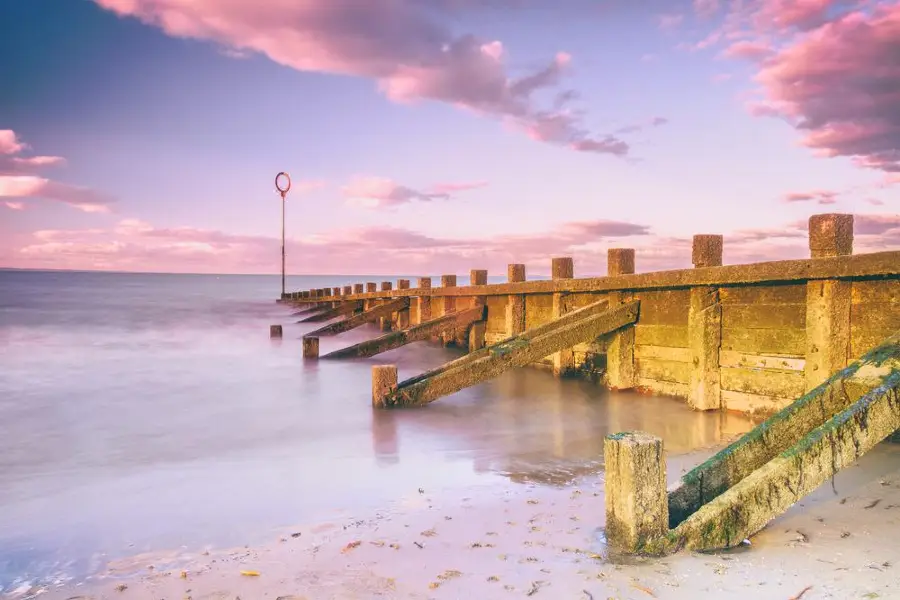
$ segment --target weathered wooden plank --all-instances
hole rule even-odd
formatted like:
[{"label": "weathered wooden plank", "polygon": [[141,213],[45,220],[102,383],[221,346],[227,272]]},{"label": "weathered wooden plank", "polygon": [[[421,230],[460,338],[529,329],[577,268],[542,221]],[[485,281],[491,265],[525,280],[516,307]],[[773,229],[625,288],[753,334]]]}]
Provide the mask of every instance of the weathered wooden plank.
[{"label": "weathered wooden plank", "polygon": [[730,390],[722,390],[721,395],[722,403],[725,410],[744,413],[750,415],[762,415],[767,416],[775,413],[791,403],[794,399],[790,398],[764,395]]},{"label": "weathered wooden plank", "polygon": [[634,355],[636,359],[650,359],[691,363],[691,352],[689,348],[682,348],[658,346],[646,345],[635,346]]},{"label": "weathered wooden plank", "polygon": [[605,294],[583,293],[574,293],[569,298],[569,302],[572,309],[580,308],[594,303],[598,301],[606,299]]},{"label": "weathered wooden plank", "polygon": [[877,280],[871,280],[855,281],[852,284],[851,299],[852,304],[880,303],[900,303],[900,279],[879,279]]},{"label": "weathered wooden plank", "polygon": [[[399,384],[395,392],[385,399],[385,405],[417,405],[426,403],[494,377],[510,368],[525,365],[586,340],[590,340],[636,322],[640,302],[634,301],[597,314],[586,316],[578,310],[567,315],[580,315],[564,325],[548,328],[545,333],[526,339],[521,335],[506,342],[487,348],[487,355],[457,367],[426,378],[418,378],[412,383],[408,380]],[[562,316],[557,323],[566,318]]]},{"label": "weathered wooden plank", "polygon": [[722,350],[726,350],[754,354],[768,354],[796,356],[805,355],[806,347],[806,332],[802,329],[740,329],[723,327],[722,334]]},{"label": "weathered wooden plank", "polygon": [[639,323],[643,325],[663,325],[683,327],[687,327],[690,304],[690,290],[676,290],[648,291],[635,294],[636,299],[641,300],[641,313]]},{"label": "weathered wooden plank", "polygon": [[680,398],[687,398],[689,391],[689,385],[677,382],[663,381],[642,377],[637,377],[635,383],[635,387],[639,392],[652,394],[662,396],[666,396]]},{"label": "weathered wooden plank", "polygon": [[803,372],[805,367],[805,358],[799,357],[754,354],[731,351],[720,351],[720,367],[727,367],[756,368],[772,369]]},{"label": "weathered wooden plank", "polygon": [[641,325],[639,320],[639,324],[635,326],[635,345],[643,345],[660,346],[686,348],[688,345],[688,336],[687,327],[682,327],[659,325]]},{"label": "weathered wooden plank", "polygon": [[487,311],[487,323],[486,338],[494,334],[499,334],[505,337],[506,331],[506,307],[508,303],[508,296],[490,296],[486,298]]},{"label": "weathered wooden plank", "polygon": [[850,353],[853,358],[861,356],[884,341],[886,334],[900,330],[900,326],[895,326],[891,328],[886,327],[883,329],[874,329],[857,325],[855,327],[851,320],[851,344]]},{"label": "weathered wooden plank", "polygon": [[659,381],[688,384],[690,380],[691,364],[686,362],[649,359],[646,358],[642,359],[635,359],[637,378],[653,379]]},{"label": "weathered wooden plank", "polygon": [[786,398],[792,400],[803,395],[806,390],[805,376],[802,372],[790,371],[781,371],[769,369],[754,369],[735,367],[722,367],[721,372],[721,386],[723,390],[743,392]]},{"label": "weathered wooden plank", "polygon": [[723,303],[730,304],[798,304],[806,306],[806,289],[805,282],[798,284],[754,285],[735,287],[723,287],[720,291],[720,298]]},{"label": "weathered wooden plank", "polygon": [[806,304],[724,304],[723,309],[723,327],[734,328],[758,329],[775,328],[787,328],[804,329],[806,325]]},{"label": "weathered wooden plank", "polygon": [[545,295],[529,295],[525,297],[525,324],[526,330],[532,329],[541,325],[548,323],[552,320],[553,299],[552,295]]},{"label": "weathered wooden plank", "polygon": [[694,286],[736,286],[767,283],[777,284],[816,279],[859,279],[879,276],[900,279],[900,251],[883,252],[811,259],[776,261],[749,264],[676,270],[595,278],[543,280],[475,286],[400,290],[353,295],[342,299],[363,299],[375,297],[400,297],[421,295],[438,296],[472,296],[572,292],[592,292],[686,288]]}]

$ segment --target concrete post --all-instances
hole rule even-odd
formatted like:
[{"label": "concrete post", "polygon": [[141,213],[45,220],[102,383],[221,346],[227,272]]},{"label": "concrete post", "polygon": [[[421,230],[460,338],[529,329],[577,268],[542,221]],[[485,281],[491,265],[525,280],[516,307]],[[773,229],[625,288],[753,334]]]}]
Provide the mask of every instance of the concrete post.
[{"label": "concrete post", "polygon": [[666,490],[666,465],[661,438],[642,432],[628,432],[609,435],[604,440],[606,523],[607,539],[612,547],[628,553],[639,553],[646,543],[664,535],[668,529],[668,502]]},{"label": "concrete post", "polygon": [[[403,330],[409,328],[410,324],[410,311],[408,307],[397,312],[397,321],[396,319],[397,329]],[[404,290],[410,288],[410,281],[407,279],[398,279],[398,289]]]},{"label": "concrete post", "polygon": [[[506,310],[506,336],[512,336],[517,335],[525,331],[525,296],[521,294],[508,295]],[[524,264],[508,264],[508,282],[512,283],[526,281],[526,270]]]},{"label": "concrete post", "polygon": [[469,352],[473,352],[479,350],[485,346],[486,321],[482,320],[473,323],[469,329],[468,334],[468,344]]},{"label": "concrete post", "polygon": [[[722,405],[719,355],[722,337],[722,307],[717,287],[702,286],[691,288],[688,327],[688,343],[692,358],[688,402],[691,407],[698,410],[709,410],[720,409]],[[722,265],[723,239],[722,235],[694,235],[691,258],[695,268],[717,267]]]},{"label": "concrete post", "polygon": [[283,329],[281,324],[277,324],[275,325],[270,325],[270,338],[282,338],[283,334]]},{"label": "concrete post", "polygon": [[[635,362],[634,358],[635,338],[635,327],[627,327],[612,334],[607,349],[607,361],[606,382],[608,387],[615,390],[630,389],[635,387]],[[633,274],[635,270],[635,250],[628,248],[610,248],[607,253],[607,276],[616,276]],[[609,307],[612,308],[633,300],[634,296],[632,292],[622,291],[608,293]]]},{"label": "concrete post", "polygon": [[398,373],[396,365],[380,365],[372,367],[372,401],[373,407],[382,408],[386,406],[385,401],[385,397],[390,393],[396,390],[398,381]]},{"label": "concrete post", "polygon": [[854,219],[852,214],[834,214],[826,214],[814,215],[809,218],[809,245],[811,258],[820,258],[852,255],[854,231]]},{"label": "concrete post", "polygon": [[[554,375],[558,377],[568,375],[574,371],[574,352],[572,348],[567,348],[552,355],[553,369]],[[570,279],[574,277],[574,265],[572,257],[558,257],[552,259],[551,268],[551,275],[553,280],[564,279]],[[556,319],[566,314],[570,309],[568,298],[568,294],[562,293],[553,293],[552,318]]]},{"label": "concrete post", "polygon": [[[443,296],[440,300],[442,304],[442,315],[448,314],[454,311],[456,307],[456,301],[455,297],[449,296]],[[456,287],[457,283],[457,279],[456,275],[443,275],[441,278],[441,286],[445,288]],[[455,340],[454,336],[445,334],[441,334],[441,338],[442,344],[446,346],[452,344]]]},{"label": "concrete post", "polygon": [[304,359],[318,359],[319,355],[319,337],[303,337],[302,340],[303,346],[302,350]]},{"label": "concrete post", "polygon": [[[488,271],[486,270],[474,269],[470,271],[470,286],[478,286],[487,285],[488,277]],[[474,299],[474,306],[484,306],[486,303],[486,296],[476,296]]]},{"label": "concrete post", "polygon": [[[431,296],[419,296],[415,298],[416,306],[416,315],[415,324],[421,324],[431,319]],[[431,289],[432,281],[430,277],[419,277],[417,283],[417,289]]]},{"label": "concrete post", "polygon": [[[807,282],[806,350],[805,374],[807,391],[812,390],[824,381],[834,372],[846,366],[850,358],[850,328],[851,282],[839,280],[813,280]],[[809,245],[812,258],[826,258],[852,254],[853,236],[853,215],[843,214],[812,215],[809,220]]]},{"label": "concrete post", "polygon": [[695,268],[702,268],[718,266],[722,266],[723,236],[719,235],[707,235],[701,234],[693,236],[692,251],[692,263]]}]

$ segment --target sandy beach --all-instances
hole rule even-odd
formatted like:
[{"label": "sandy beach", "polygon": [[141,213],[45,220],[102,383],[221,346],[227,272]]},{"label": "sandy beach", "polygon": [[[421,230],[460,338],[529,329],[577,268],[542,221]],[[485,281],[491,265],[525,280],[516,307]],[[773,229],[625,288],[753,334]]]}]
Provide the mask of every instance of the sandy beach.
[{"label": "sandy beach", "polygon": [[[136,556],[111,563],[107,571],[79,584],[40,590],[18,590],[12,597],[40,597],[52,600],[147,599],[181,600],[406,598],[420,599],[535,597],[585,599],[681,599],[734,597],[785,600],[900,598],[900,547],[896,540],[900,515],[900,445],[885,443],[757,534],[747,546],[716,554],[681,553],[658,559],[611,556],[603,541],[604,500],[602,479],[595,476],[555,488],[526,484],[503,490],[489,489],[467,496],[435,496],[426,489],[408,490],[390,506],[371,514],[342,516],[331,521],[289,528],[267,545],[190,553],[178,552]],[[712,452],[706,451],[669,459],[670,480]]]}]

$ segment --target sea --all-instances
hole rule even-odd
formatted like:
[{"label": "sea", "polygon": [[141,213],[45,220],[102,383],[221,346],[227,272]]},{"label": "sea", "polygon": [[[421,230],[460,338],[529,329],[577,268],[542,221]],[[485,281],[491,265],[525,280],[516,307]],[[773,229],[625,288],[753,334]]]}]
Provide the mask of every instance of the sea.
[{"label": "sea", "polygon": [[[371,405],[371,366],[397,363],[401,380],[460,356],[463,351],[421,341],[368,359],[312,361],[302,359],[302,335],[322,324],[298,323],[297,308],[275,302],[280,293],[280,275],[202,275],[0,270],[0,595],[35,583],[79,580],[101,570],[112,560],[154,551],[224,547],[268,541],[294,523],[309,523],[386,505],[422,488],[434,493],[532,485],[562,486],[580,477],[603,475],[602,441],[607,433],[639,429],[663,436],[668,453],[683,453],[717,444],[751,425],[737,416],[692,412],[681,400],[610,391],[587,380],[557,379],[542,369],[522,368],[419,408],[374,411]],[[333,287],[368,281],[396,281],[396,276],[322,276],[288,276],[288,290]],[[373,325],[321,340],[321,353],[382,335]],[[283,324],[283,339],[269,339],[271,324]]]}]

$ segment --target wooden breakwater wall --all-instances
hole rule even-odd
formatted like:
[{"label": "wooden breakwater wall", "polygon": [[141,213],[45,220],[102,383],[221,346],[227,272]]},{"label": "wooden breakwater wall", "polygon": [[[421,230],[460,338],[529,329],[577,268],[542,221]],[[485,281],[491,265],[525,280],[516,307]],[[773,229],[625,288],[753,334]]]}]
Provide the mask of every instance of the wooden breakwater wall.
[{"label": "wooden breakwater wall", "polygon": [[287,294],[284,299],[306,302],[362,301],[366,307],[404,296],[411,301],[383,326],[408,327],[459,309],[486,305],[486,319],[467,339],[445,340],[475,349],[548,322],[575,309],[605,299],[611,306],[640,299],[640,316],[635,326],[555,354],[540,362],[559,376],[588,376],[614,389],[636,389],[649,393],[681,397],[697,410],[723,409],[747,413],[773,413],[824,381],[831,374],[900,329],[900,251],[853,255],[853,215],[827,214],[809,218],[809,259],[722,266],[724,237],[717,235],[694,235],[691,269],[636,274],[634,249],[609,249],[607,277],[575,278],[573,258],[552,258],[551,280],[526,281],[524,265],[508,265],[508,283],[488,285],[485,270],[472,270],[469,286],[459,286],[455,275],[443,275],[440,286],[431,286],[431,278],[420,278],[415,288],[402,279],[395,290],[389,282],[348,287]]}]

